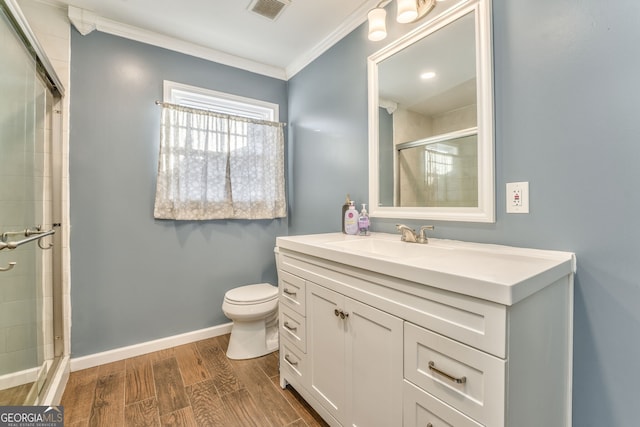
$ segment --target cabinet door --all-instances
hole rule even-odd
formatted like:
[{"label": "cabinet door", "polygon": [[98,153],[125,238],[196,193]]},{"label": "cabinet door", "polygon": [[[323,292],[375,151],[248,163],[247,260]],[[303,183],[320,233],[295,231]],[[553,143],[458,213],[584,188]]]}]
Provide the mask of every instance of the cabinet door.
[{"label": "cabinet door", "polygon": [[401,319],[364,304],[345,297],[344,309],[348,316],[345,323],[347,336],[346,347],[348,423],[344,424],[351,426],[377,426],[384,427],[400,425],[402,418],[403,362],[403,323]]},{"label": "cabinet door", "polygon": [[345,320],[335,313],[343,310],[344,296],[307,281],[306,292],[307,328],[307,350],[308,358],[307,362],[309,391],[325,408],[334,417],[339,420],[343,420],[345,412],[345,383],[346,373],[344,356],[345,352]]}]

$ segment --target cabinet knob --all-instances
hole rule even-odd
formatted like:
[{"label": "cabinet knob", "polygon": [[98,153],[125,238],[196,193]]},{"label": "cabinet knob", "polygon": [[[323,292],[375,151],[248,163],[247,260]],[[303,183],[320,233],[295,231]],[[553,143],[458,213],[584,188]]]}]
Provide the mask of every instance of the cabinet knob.
[{"label": "cabinet knob", "polygon": [[336,317],[340,317],[342,319],[348,318],[349,317],[349,313],[342,310],[340,310],[336,308],[335,310],[334,308],[334,314]]}]

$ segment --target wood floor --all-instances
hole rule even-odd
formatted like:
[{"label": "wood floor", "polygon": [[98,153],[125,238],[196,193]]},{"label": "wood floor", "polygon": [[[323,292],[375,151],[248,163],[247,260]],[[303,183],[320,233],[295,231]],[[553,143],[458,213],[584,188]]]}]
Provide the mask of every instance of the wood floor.
[{"label": "wood floor", "polygon": [[72,373],[60,403],[64,406],[65,427],[94,426],[223,426],[294,427],[328,426],[292,388],[280,389],[277,352],[256,359],[233,361],[225,356],[229,335],[217,337]]},{"label": "wood floor", "polygon": [[33,382],[30,383],[14,387],[8,389],[0,390],[0,406],[19,406],[28,404],[30,402],[26,402],[29,395],[34,384]]}]

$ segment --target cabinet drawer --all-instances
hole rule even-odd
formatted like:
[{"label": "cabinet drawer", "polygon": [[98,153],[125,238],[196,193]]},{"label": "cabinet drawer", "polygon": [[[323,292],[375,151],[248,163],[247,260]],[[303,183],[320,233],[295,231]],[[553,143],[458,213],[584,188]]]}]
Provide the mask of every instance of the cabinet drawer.
[{"label": "cabinet drawer", "polygon": [[405,322],[404,333],[404,377],[424,390],[482,424],[499,427],[504,425],[506,361],[493,356],[407,322]]},{"label": "cabinet drawer", "polygon": [[280,304],[279,325],[280,337],[286,337],[291,342],[300,350],[306,353],[306,319],[287,307]]},{"label": "cabinet drawer", "polygon": [[305,317],[306,306],[305,301],[305,281],[301,278],[280,269],[279,277],[280,301],[285,305]]},{"label": "cabinet drawer", "polygon": [[304,385],[304,380],[306,376],[306,355],[291,342],[287,339],[281,337],[280,342],[279,357],[280,355],[280,375],[285,377],[287,381],[296,385]]},{"label": "cabinet drawer", "polygon": [[427,426],[438,427],[482,427],[482,425],[469,418],[458,411],[445,404],[441,401],[405,380],[403,386],[403,427],[423,427]]},{"label": "cabinet drawer", "polygon": [[302,257],[286,256],[280,255],[282,278],[293,277],[309,284],[313,282],[413,323],[501,358],[506,358],[507,309],[504,305],[404,280],[372,273],[368,271],[340,265],[334,263],[328,266],[318,265],[318,261],[310,262]]}]

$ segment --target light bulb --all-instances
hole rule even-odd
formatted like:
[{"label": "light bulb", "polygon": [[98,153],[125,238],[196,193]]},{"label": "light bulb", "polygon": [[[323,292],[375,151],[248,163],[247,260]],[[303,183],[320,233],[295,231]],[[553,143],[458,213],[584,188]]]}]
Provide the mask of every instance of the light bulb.
[{"label": "light bulb", "polygon": [[386,27],[386,10],[382,8],[377,8],[372,10],[368,13],[369,29],[368,35],[368,39],[372,41],[379,41],[383,39],[387,36]]},{"label": "light bulb", "polygon": [[397,0],[397,14],[396,18],[397,22],[402,23],[409,23],[414,21],[418,16],[417,4],[416,0]]}]

